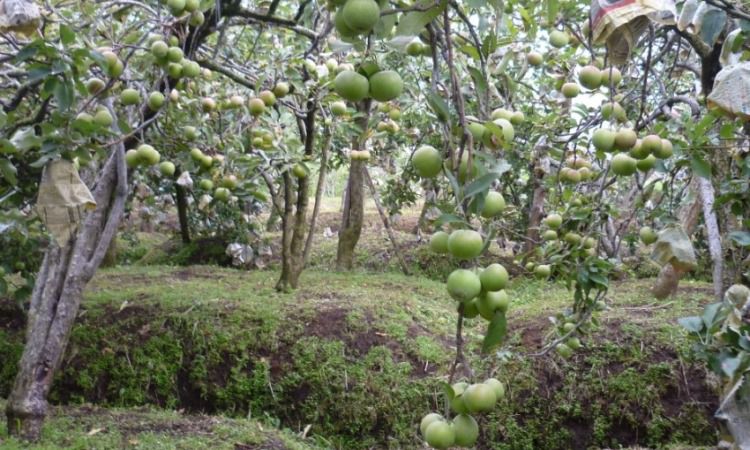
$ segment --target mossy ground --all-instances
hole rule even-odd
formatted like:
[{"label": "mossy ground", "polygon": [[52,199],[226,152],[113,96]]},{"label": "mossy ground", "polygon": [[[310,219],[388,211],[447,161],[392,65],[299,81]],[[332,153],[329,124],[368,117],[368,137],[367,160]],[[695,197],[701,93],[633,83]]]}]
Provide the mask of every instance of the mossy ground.
[{"label": "mossy ground", "polygon": [[[174,411],[146,407],[136,408],[103,408],[90,405],[55,407],[46,421],[41,442],[35,446],[7,437],[4,427],[0,427],[0,448],[7,450],[113,449],[152,450],[196,450],[210,448],[216,450],[312,450],[325,448],[309,440],[304,440],[287,430],[281,431],[270,425],[252,420],[227,418],[222,416],[190,415]],[[4,401],[0,398],[0,410],[4,410]]]},{"label": "mossy ground", "polygon": [[[208,266],[133,266],[101,270],[90,285],[61,370],[51,396],[54,403],[72,404],[90,402],[119,408],[152,404],[166,408],[255,418],[299,432],[308,427],[312,441],[325,448],[413,448],[421,446],[416,425],[424,413],[442,409],[440,382],[445,380],[454,347],[455,307],[439,281],[387,272],[334,273],[312,269],[303,273],[301,289],[286,295],[273,291],[276,271],[247,272]],[[482,449],[562,449],[630,446],[711,445],[715,440],[711,417],[716,401],[699,363],[692,363],[676,318],[692,313],[711,298],[710,285],[687,281],[676,298],[658,303],[647,294],[650,280],[620,281],[612,289],[609,309],[600,315],[600,324],[572,359],[565,361],[554,356],[500,359],[494,355],[480,360],[477,352],[486,324],[479,318],[468,322],[465,335],[479,379],[494,374],[509,385],[508,394],[495,411],[482,418]],[[535,351],[547,340],[552,327],[546,318],[568,305],[571,294],[561,285],[519,278],[513,282],[508,348],[515,356]],[[9,305],[0,300],[0,361],[16,361],[20,353],[22,322]],[[0,366],[0,396],[6,395],[15,370],[12,363]]]}]

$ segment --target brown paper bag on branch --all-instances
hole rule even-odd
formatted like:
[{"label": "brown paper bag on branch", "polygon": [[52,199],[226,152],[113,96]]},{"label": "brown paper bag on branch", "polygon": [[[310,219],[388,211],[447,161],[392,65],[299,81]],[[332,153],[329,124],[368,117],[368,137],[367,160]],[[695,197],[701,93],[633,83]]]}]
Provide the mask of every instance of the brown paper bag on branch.
[{"label": "brown paper bag on branch", "polygon": [[33,34],[39,27],[41,23],[41,16],[39,8],[33,1],[27,0],[0,0],[0,31],[8,31],[17,32],[29,36]]},{"label": "brown paper bag on branch", "polygon": [[666,270],[662,270],[655,286],[652,291],[653,295],[660,300],[672,294],[676,291],[680,278],[687,272],[694,269],[697,265],[697,261],[692,243],[687,235],[679,225],[674,225],[666,228],[659,233],[658,239],[654,246],[651,257],[654,261],[663,267],[668,266]]},{"label": "brown paper bag on branch", "polygon": [[65,246],[71,237],[77,230],[78,226],[88,210],[92,210],[96,207],[96,203],[89,189],[81,179],[73,163],[66,160],[58,160],[48,163],[45,167],[39,188],[36,210],[42,221],[60,246]]},{"label": "brown paper bag on branch", "polygon": [[594,43],[599,44],[606,43],[609,53],[609,57],[613,64],[622,64],[626,62],[631,51],[639,38],[648,28],[650,21],[671,25],[675,23],[676,11],[674,1],[670,0],[592,0],[591,9],[592,35]]}]

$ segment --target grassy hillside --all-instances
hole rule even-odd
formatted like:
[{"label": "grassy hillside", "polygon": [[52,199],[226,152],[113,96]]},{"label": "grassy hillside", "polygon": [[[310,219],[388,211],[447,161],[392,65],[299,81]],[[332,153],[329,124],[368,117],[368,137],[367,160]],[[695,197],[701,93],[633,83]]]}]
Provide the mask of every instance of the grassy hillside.
[{"label": "grassy hillside", "polygon": [[[154,404],[165,408],[257,418],[299,432],[309,427],[308,435],[325,448],[414,448],[420,445],[416,425],[423,414],[441,408],[440,381],[445,379],[454,344],[455,305],[439,282],[391,273],[339,273],[308,271],[303,274],[303,287],[290,295],[273,291],[276,272],[245,272],[207,266],[191,267],[142,266],[102,270],[90,285],[63,366],[52,393],[52,401],[68,404],[87,402],[120,407]],[[544,343],[551,328],[546,318],[566,305],[571,295],[559,285],[518,278],[511,290],[509,357],[480,360],[476,353],[485,324],[479,318],[470,322],[466,331],[478,378],[494,374],[509,385],[508,395],[495,411],[481,419],[485,448],[509,449],[615,447],[623,445],[709,445],[715,442],[711,417],[716,399],[699,364],[692,363],[675,318],[689,314],[711,298],[708,284],[687,282],[677,298],[658,303],[648,296],[648,280],[622,282],[613,287],[609,309],[603,313],[599,327],[569,362],[553,356],[520,358]],[[0,361],[16,361],[22,347],[22,321],[5,300],[0,301]],[[15,367],[13,363],[0,366],[0,397],[8,393]]]}]

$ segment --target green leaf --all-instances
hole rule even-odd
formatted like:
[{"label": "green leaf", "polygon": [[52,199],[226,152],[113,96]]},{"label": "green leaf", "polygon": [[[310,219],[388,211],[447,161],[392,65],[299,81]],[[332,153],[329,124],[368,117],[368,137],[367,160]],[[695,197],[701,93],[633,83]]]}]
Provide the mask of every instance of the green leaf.
[{"label": "green leaf", "polygon": [[450,403],[456,396],[453,386],[446,382],[441,382],[441,386],[446,396],[448,402]]},{"label": "green leaf", "polygon": [[684,317],[678,319],[678,323],[689,331],[691,332],[698,333],[703,329],[703,322],[701,318],[697,316],[692,316],[690,317]]},{"label": "green leaf", "polygon": [[704,308],[704,312],[702,318],[705,325],[710,331],[716,323],[717,321],[719,311],[723,303],[715,303],[708,305]]},{"label": "green leaf", "polygon": [[67,45],[75,41],[75,32],[71,28],[64,24],[60,24],[60,33],[61,41],[63,45]]},{"label": "green leaf", "polygon": [[74,97],[74,89],[73,84],[66,80],[57,80],[53,93],[59,107],[63,111],[67,111],[73,103]]},{"label": "green leaf", "polygon": [[483,75],[481,71],[473,67],[468,67],[468,70],[471,75],[475,85],[477,92],[480,96],[484,96],[488,89],[488,87],[486,79]]},{"label": "green leaf", "polygon": [[464,224],[468,226],[467,222],[462,217],[452,214],[445,213],[440,216],[434,221],[434,226],[436,229],[447,223],[459,223]]},{"label": "green leaf", "polygon": [[34,128],[30,127],[26,127],[19,130],[14,133],[10,140],[12,144],[18,151],[23,152],[41,145],[41,140],[35,133]]},{"label": "green leaf", "polygon": [[559,4],[558,0],[546,0],[546,11],[547,23],[554,23],[558,13],[559,9]]},{"label": "green leaf", "polygon": [[17,171],[16,167],[7,159],[0,159],[0,174],[6,179],[8,183],[15,186],[17,183],[17,176],[16,178]]},{"label": "green leaf", "polygon": [[718,9],[708,9],[703,18],[700,32],[700,36],[702,40],[711,46],[713,46],[726,25],[727,15],[725,11]]},{"label": "green leaf", "polygon": [[431,108],[435,113],[441,122],[447,122],[449,117],[449,108],[447,104],[443,98],[433,92],[427,92],[426,97],[427,101]]},{"label": "green leaf", "polygon": [[[420,34],[424,27],[437,17],[446,8],[447,2],[443,0],[440,4],[425,11],[414,11],[403,14],[396,29],[395,35],[407,35],[412,36]],[[434,2],[431,0],[423,0],[416,5],[427,6]]]},{"label": "green leaf", "polygon": [[737,231],[729,233],[729,238],[736,243],[741,246],[746,247],[750,247],[750,232],[744,231]]},{"label": "green leaf", "polygon": [[487,191],[494,180],[498,179],[501,174],[494,172],[490,172],[475,180],[465,188],[464,200],[465,199],[472,197],[481,192]]},{"label": "green leaf", "polygon": [[504,311],[497,310],[490,323],[486,334],[482,344],[482,353],[487,354],[495,348],[501,345],[506,334],[507,328],[507,323]]},{"label": "green leaf", "polygon": [[693,155],[691,162],[691,167],[694,173],[703,178],[710,179],[711,175],[711,168],[710,164],[706,161],[699,155]]},{"label": "green leaf", "polygon": [[732,378],[739,367],[742,360],[742,356],[731,357],[725,356],[721,358],[721,368],[724,373],[727,377]]}]

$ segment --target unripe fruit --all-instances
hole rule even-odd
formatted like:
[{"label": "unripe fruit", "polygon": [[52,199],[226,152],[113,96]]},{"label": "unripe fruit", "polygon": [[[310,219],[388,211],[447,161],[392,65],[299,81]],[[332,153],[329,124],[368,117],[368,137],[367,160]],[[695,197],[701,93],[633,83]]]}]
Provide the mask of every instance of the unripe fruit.
[{"label": "unripe fruit", "polygon": [[465,405],[470,412],[486,412],[493,409],[497,400],[494,388],[492,387],[481,383],[470,385],[462,395]]},{"label": "unripe fruit", "polygon": [[458,306],[463,305],[463,311],[462,316],[468,319],[475,318],[479,313],[477,306],[477,300],[476,298],[468,302],[464,302]]},{"label": "unripe fruit", "polygon": [[258,98],[253,98],[248,101],[248,106],[250,113],[254,116],[258,116],[264,112],[266,107],[265,103],[262,99]]},{"label": "unripe fruit", "polygon": [[656,154],[662,150],[662,140],[659,136],[651,134],[647,136],[642,139],[641,145],[642,151],[648,154]]},{"label": "unripe fruit", "polygon": [[576,184],[580,182],[582,178],[581,174],[578,170],[566,167],[565,167],[560,170],[560,175],[561,181],[573,184]]},{"label": "unripe fruit", "polygon": [[637,161],[636,165],[638,170],[642,172],[647,172],[655,167],[657,159],[654,155],[649,155],[645,158]]},{"label": "unripe fruit", "polygon": [[160,164],[159,169],[161,174],[165,176],[170,177],[174,175],[175,171],[175,166],[172,162],[166,161],[165,161]]},{"label": "unripe fruit", "polygon": [[581,344],[580,339],[577,337],[570,337],[565,343],[571,350],[575,350],[580,349],[582,345]]},{"label": "unripe fruit", "polygon": [[229,100],[229,106],[233,108],[238,108],[244,105],[244,101],[245,102],[243,97],[239,95],[232,95]]},{"label": "unripe fruit", "polygon": [[183,53],[182,49],[176,46],[173,46],[168,49],[167,56],[167,60],[170,62],[176,63],[180,62],[183,58]]},{"label": "unripe fruit", "polygon": [[510,119],[511,124],[517,125],[523,123],[525,120],[525,116],[523,112],[521,111],[514,111]]},{"label": "unripe fruit", "polygon": [[638,138],[636,133],[631,129],[626,128],[622,128],[616,132],[615,136],[614,147],[620,150],[626,150],[631,148],[635,145]]},{"label": "unripe fruit", "polygon": [[549,214],[544,220],[545,224],[550,228],[554,230],[560,227],[562,223],[563,219],[562,218],[559,214],[553,213],[554,214]]},{"label": "unripe fruit", "polygon": [[178,79],[181,77],[182,73],[182,65],[177,63],[169,63],[167,67],[167,72],[170,78],[174,79]]},{"label": "unripe fruit", "polygon": [[400,119],[401,115],[401,111],[398,109],[394,109],[396,108],[392,109],[388,112],[389,119],[396,120]]},{"label": "unripe fruit", "polygon": [[630,149],[629,154],[634,158],[640,160],[645,158],[650,155],[647,150],[642,147],[642,143],[641,139],[637,139],[634,146]]},{"label": "unripe fruit", "polygon": [[632,175],[636,172],[637,168],[637,161],[633,158],[628,155],[623,153],[619,153],[612,158],[611,166],[612,172],[619,176],[628,176]]},{"label": "unripe fruit", "polygon": [[299,163],[293,167],[292,172],[294,176],[300,179],[306,178],[308,174],[308,172],[307,168],[303,165]]},{"label": "unripe fruit", "polygon": [[582,238],[579,234],[573,232],[569,232],[565,234],[564,239],[567,243],[573,246],[577,246],[581,242]]},{"label": "unripe fruit", "polygon": [[108,127],[112,125],[113,121],[113,117],[107,109],[103,108],[98,110],[95,114],[93,119],[94,123],[101,127]]},{"label": "unripe fruit", "polygon": [[490,321],[493,319],[496,311],[506,312],[510,303],[510,299],[507,293],[503,289],[498,291],[491,291],[482,293],[478,298],[476,304],[479,313],[485,320]]},{"label": "unripe fruit", "polygon": [[203,155],[202,151],[198,148],[195,148],[191,149],[190,154],[191,158],[199,162],[203,159]]},{"label": "unripe fruit", "polygon": [[577,96],[580,92],[580,88],[578,84],[570,82],[563,84],[561,90],[562,94],[567,98],[573,98]]},{"label": "unripe fruit", "polygon": [[141,162],[147,165],[155,165],[159,163],[160,157],[160,153],[151,146],[147,144],[142,144],[137,148],[138,158]]},{"label": "unripe fruit", "polygon": [[105,87],[105,83],[103,80],[94,77],[89,79],[86,84],[87,90],[92,95],[96,94],[102,91]]},{"label": "unripe fruit", "polygon": [[480,141],[486,131],[485,126],[480,123],[476,122],[472,122],[467,125],[468,129],[474,139],[475,143]]},{"label": "unripe fruit", "polygon": [[563,343],[561,343],[556,346],[556,350],[560,356],[566,359],[570,358],[573,354],[573,350],[567,345]]},{"label": "unripe fruit", "polygon": [[420,432],[424,437],[427,427],[434,422],[440,420],[444,420],[443,416],[439,414],[435,413],[430,413],[423,417],[420,423]]},{"label": "unripe fruit", "polygon": [[493,388],[495,391],[496,396],[498,400],[505,396],[505,388],[502,382],[501,382],[495,378],[489,378],[483,383]]},{"label": "unripe fruit", "polygon": [[151,48],[151,52],[157,59],[161,59],[166,58],[169,48],[169,46],[165,42],[161,40],[157,40],[152,43]]},{"label": "unripe fruit", "polygon": [[414,57],[421,56],[423,49],[423,45],[419,39],[416,39],[407,44],[405,49],[407,54]]},{"label": "unripe fruit", "polygon": [[602,75],[600,70],[596,66],[590,65],[582,68],[579,73],[579,81],[581,85],[589,89],[597,89],[601,85]]},{"label": "unripe fruit", "polygon": [[431,236],[429,244],[430,249],[435,252],[441,254],[449,252],[448,247],[448,242],[449,234],[443,231],[437,231]]},{"label": "unripe fruit", "polygon": [[433,147],[425,145],[415,151],[412,157],[411,162],[418,175],[423,178],[430,178],[434,177],[440,173],[442,168],[442,160],[439,152]]},{"label": "unripe fruit", "polygon": [[530,51],[532,52],[527,53],[526,58],[529,65],[534,66],[540,66],[543,62],[543,56],[539,53],[534,51]]},{"label": "unripe fruit", "polygon": [[236,189],[238,185],[238,181],[236,176],[231,174],[230,175],[223,177],[221,181],[221,186],[226,188],[232,190]]},{"label": "unripe fruit", "polygon": [[448,246],[449,252],[455,257],[459,259],[471,259],[478,256],[481,252],[484,244],[481,235],[477,232],[473,230],[456,230],[449,235]]},{"label": "unripe fruit", "polygon": [[377,3],[373,0],[347,0],[341,11],[343,15],[343,19],[348,27],[353,30],[360,33],[369,33],[376,25],[380,18],[380,9]]},{"label": "unripe fruit", "polygon": [[263,102],[266,106],[272,106],[274,105],[276,101],[276,97],[274,93],[268,90],[264,90],[259,93],[259,97]]},{"label": "unripe fruit", "polygon": [[392,100],[396,98],[401,94],[403,87],[403,82],[400,76],[397,72],[390,70],[383,70],[385,71],[380,71],[371,76],[369,80],[369,92],[371,97],[376,100],[383,102]]},{"label": "unripe fruit", "polygon": [[367,78],[356,72],[347,70],[339,73],[334,80],[334,89],[338,95],[347,100],[354,102],[358,102],[366,98],[369,92],[369,82]]},{"label": "unripe fruit", "polygon": [[450,403],[451,410],[458,414],[468,413],[468,411],[463,400],[462,393],[469,387],[468,383],[464,382],[457,382],[452,385],[454,396]]},{"label": "unripe fruit", "polygon": [[185,3],[184,7],[185,11],[192,12],[197,11],[200,6],[200,0],[186,0]]},{"label": "unripe fruit", "polygon": [[203,12],[201,11],[195,11],[191,13],[189,21],[189,25],[193,27],[200,27],[205,21],[205,16]]},{"label": "unripe fruit", "polygon": [[662,139],[661,142],[662,146],[652,152],[654,156],[660,159],[667,159],[673,155],[673,147],[672,142],[666,139]]},{"label": "unripe fruit", "polygon": [[596,238],[590,237],[586,237],[583,242],[583,247],[586,249],[592,249],[596,246],[597,242]]},{"label": "unripe fruit", "polygon": [[491,117],[493,120],[500,119],[510,120],[512,116],[512,112],[504,108],[498,108],[494,110],[493,110],[491,114]]},{"label": "unripe fruit", "polygon": [[220,201],[225,202],[229,200],[231,196],[231,194],[229,190],[225,188],[221,187],[218,187],[214,192],[214,198],[215,198]]},{"label": "unripe fruit", "polygon": [[182,76],[189,78],[195,78],[199,76],[201,72],[201,69],[198,63],[194,61],[184,60],[182,62]]},{"label": "unripe fruit", "polygon": [[482,286],[479,277],[472,271],[464,269],[455,269],[448,277],[446,284],[447,291],[454,300],[461,302],[465,302],[469,301],[481,293]]},{"label": "unripe fruit", "polygon": [[542,234],[542,239],[545,241],[550,241],[557,240],[558,236],[557,232],[554,230],[547,230]]},{"label": "unripe fruit", "polygon": [[201,106],[203,111],[206,112],[210,112],[215,110],[216,108],[216,103],[214,99],[210,97],[205,97],[201,99]]},{"label": "unripe fruit", "polygon": [[455,436],[454,445],[467,448],[474,446],[479,436],[479,428],[475,419],[469,415],[465,414],[461,414],[453,418],[452,426]]},{"label": "unripe fruit", "polygon": [[121,103],[126,106],[133,105],[140,103],[140,96],[139,92],[135,89],[127,88],[122,91],[120,98]]},{"label": "unripe fruit", "polygon": [[616,134],[613,131],[608,129],[601,128],[593,132],[592,138],[592,142],[595,148],[606,152],[611,150],[614,146]]},{"label": "unripe fruit", "polygon": [[569,38],[568,34],[562,31],[558,30],[554,30],[549,33],[549,39],[550,45],[557,48],[561,48],[565,46],[569,43]]},{"label": "unripe fruit", "polygon": [[546,279],[544,278],[548,278],[551,274],[551,267],[548,265],[539,265],[534,268],[534,273],[536,277]]},{"label": "unripe fruit", "polygon": [[496,263],[494,263],[485,268],[479,275],[482,287],[486,291],[498,291],[504,289],[509,281],[509,274],[503,265]]},{"label": "unripe fruit", "polygon": [[272,91],[277,98],[282,98],[286,96],[289,92],[290,88],[288,83],[284,82],[277,82]]},{"label": "unripe fruit", "polygon": [[209,179],[202,179],[199,183],[199,187],[204,190],[212,190],[214,186],[213,181]]},{"label": "unripe fruit", "polygon": [[493,191],[489,191],[485,199],[483,207],[481,211],[482,217],[488,218],[495,217],[505,209],[506,205],[505,201],[503,197],[499,192]]},{"label": "unripe fruit", "polygon": [[611,79],[611,84],[615,87],[619,85],[622,80],[622,75],[619,69],[611,67],[611,76],[610,73],[610,68],[606,68],[601,71],[602,77],[601,84],[606,87],[610,87],[610,77]]},{"label": "unripe fruit", "polygon": [[148,107],[153,111],[158,111],[163,105],[165,100],[164,95],[160,92],[153,92],[149,95],[148,102]]},{"label": "unripe fruit", "polygon": [[446,421],[441,420],[439,421],[435,421],[426,428],[424,436],[426,442],[432,447],[440,450],[449,448],[455,443],[455,433],[452,426]]},{"label": "unripe fruit", "polygon": [[212,167],[214,160],[211,156],[205,155],[204,154],[200,161],[200,164],[203,168],[208,169]]},{"label": "unripe fruit", "polygon": [[193,140],[197,139],[198,135],[198,131],[196,127],[190,126],[184,126],[182,130],[183,130],[183,134],[186,139],[189,140]]},{"label": "unripe fruit", "polygon": [[133,168],[139,165],[140,161],[139,156],[137,151],[138,150],[132,149],[125,151],[125,160],[126,164],[129,168]]},{"label": "unripe fruit", "polygon": [[187,0],[168,0],[167,4],[170,10],[175,16],[180,15],[181,12],[185,9],[186,1]]},{"label": "unripe fruit", "polygon": [[641,240],[644,244],[648,245],[652,244],[657,241],[658,237],[657,233],[650,227],[644,225],[639,231],[639,236]]},{"label": "unripe fruit", "polygon": [[347,107],[344,101],[337,101],[335,102],[331,103],[330,108],[331,114],[335,116],[341,116],[347,113]]}]

